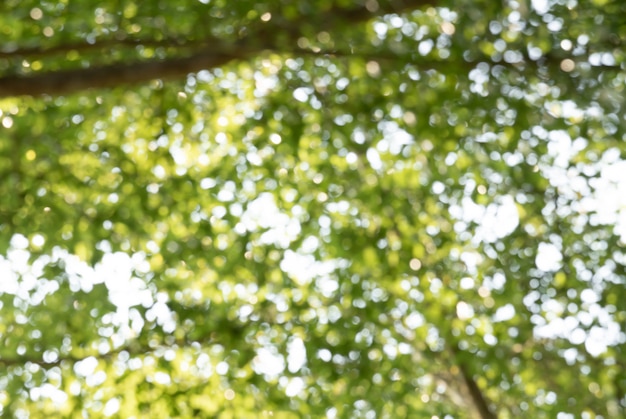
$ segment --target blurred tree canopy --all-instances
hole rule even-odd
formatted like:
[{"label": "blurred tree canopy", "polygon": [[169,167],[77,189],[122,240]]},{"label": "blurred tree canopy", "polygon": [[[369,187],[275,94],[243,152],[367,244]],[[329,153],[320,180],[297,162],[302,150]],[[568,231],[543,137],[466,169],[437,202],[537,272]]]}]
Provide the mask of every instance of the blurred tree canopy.
[{"label": "blurred tree canopy", "polygon": [[217,418],[622,418],[626,409],[626,162],[625,81],[626,4],[621,0],[377,0],[257,1],[5,0],[0,5],[0,415],[9,418]]}]

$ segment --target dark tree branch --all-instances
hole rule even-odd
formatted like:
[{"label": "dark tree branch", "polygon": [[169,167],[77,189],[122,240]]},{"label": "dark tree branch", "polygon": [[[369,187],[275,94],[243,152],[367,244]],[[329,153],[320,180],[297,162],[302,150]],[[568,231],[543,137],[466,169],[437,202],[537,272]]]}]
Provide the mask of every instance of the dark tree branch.
[{"label": "dark tree branch", "polygon": [[180,57],[161,60],[154,60],[125,64],[115,64],[106,66],[38,73],[25,76],[11,76],[0,78],[0,97],[17,96],[62,95],[93,88],[109,88],[117,86],[141,83],[156,79],[169,79],[180,78],[190,73],[221,66],[236,58],[244,58],[239,55],[216,54],[210,51],[202,51],[188,57]]},{"label": "dark tree branch", "polygon": [[459,362],[458,366],[460,370],[466,386],[472,399],[473,403],[480,415],[481,419],[497,419],[497,415],[492,412],[482,392],[464,364]]},{"label": "dark tree branch", "polygon": [[454,361],[456,365],[459,369],[464,383],[472,403],[474,406],[481,419],[496,419],[498,418],[497,414],[491,411],[488,401],[474,379],[472,374],[465,362],[461,357],[461,350],[456,343],[455,343],[450,346]]},{"label": "dark tree branch", "polygon": [[[262,23],[248,28],[249,35],[233,45],[225,45],[220,41],[211,42],[211,48],[203,42],[202,48],[198,49],[198,43],[176,43],[178,48],[194,47],[196,51],[187,56],[153,60],[97,66],[87,68],[36,72],[26,75],[14,75],[0,78],[0,97],[20,96],[65,95],[92,88],[109,88],[117,86],[143,83],[156,79],[170,79],[181,78],[192,72],[219,67],[235,59],[243,59],[267,49],[279,49],[276,40],[279,35],[287,35],[295,41],[301,32],[301,28],[312,21],[310,16],[304,16],[288,23],[288,28],[281,25],[273,26],[272,22]],[[354,7],[346,8],[335,5],[322,14],[315,16],[314,21],[319,23],[319,29],[331,30],[338,24],[352,24],[359,23],[380,15],[391,13],[400,13],[427,5],[432,4],[432,0],[365,0],[357,3]],[[97,52],[103,49],[142,44],[141,42],[120,40],[116,42],[112,41],[105,41],[93,46],[86,44],[60,45],[46,49],[30,48],[4,53],[15,56],[22,54],[32,55],[43,54],[53,54],[71,50]],[[145,41],[144,45],[154,45],[156,41]]]}]

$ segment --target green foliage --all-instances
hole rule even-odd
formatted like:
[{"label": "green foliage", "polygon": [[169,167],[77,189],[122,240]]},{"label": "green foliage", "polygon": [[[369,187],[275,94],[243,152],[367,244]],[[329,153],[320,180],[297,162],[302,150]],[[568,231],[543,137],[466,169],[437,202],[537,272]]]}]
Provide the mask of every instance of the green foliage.
[{"label": "green foliage", "polygon": [[626,7],[619,1],[317,1],[209,1],[2,2],[0,13],[0,414],[4,417],[213,417],[226,418],[275,417],[620,418],[626,409],[625,344],[626,213],[624,104]]}]

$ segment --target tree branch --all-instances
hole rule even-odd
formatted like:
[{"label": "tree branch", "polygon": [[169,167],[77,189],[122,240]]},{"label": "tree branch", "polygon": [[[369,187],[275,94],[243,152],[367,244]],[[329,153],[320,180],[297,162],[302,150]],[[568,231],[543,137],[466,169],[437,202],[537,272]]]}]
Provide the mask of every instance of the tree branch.
[{"label": "tree branch", "polygon": [[488,404],[482,392],[464,364],[459,361],[457,364],[460,370],[464,380],[466,386],[472,398],[473,403],[480,415],[481,419],[497,419],[497,415],[493,413],[490,409]]},{"label": "tree branch", "polygon": [[124,64],[117,64],[86,68],[37,73],[24,76],[11,76],[0,78],[0,97],[20,96],[61,95],[73,93],[91,88],[109,88],[121,85],[135,84],[157,79],[170,79],[183,77],[190,73],[221,66],[236,58],[244,58],[240,55],[219,53],[219,54],[204,50],[187,57],[179,57],[162,60],[154,60]]},{"label": "tree branch", "polygon": [[[277,35],[286,33],[295,40],[302,31],[302,27],[307,23],[311,24],[311,16],[304,16],[288,23],[288,28],[272,26],[271,21],[251,28],[247,37],[232,45],[221,45],[214,41],[211,48],[205,44],[189,56],[89,67],[85,68],[33,73],[26,75],[0,77],[0,97],[22,96],[59,95],[69,94],[92,88],[109,88],[121,85],[144,83],[154,79],[172,79],[185,77],[187,74],[221,66],[235,59],[242,59],[266,49],[279,49],[276,43]],[[427,5],[432,4],[432,0],[390,0],[384,1],[366,0],[348,8],[334,5],[321,15],[315,16],[315,22],[319,23],[319,29],[330,30],[337,24],[359,23],[380,15],[391,13],[400,13]],[[71,49],[89,51],[118,46],[142,45],[133,41],[120,40],[117,44],[112,41],[104,41],[93,47],[87,44],[60,45],[46,49],[42,48],[24,49],[6,53],[15,56],[21,54],[35,55],[40,54],[53,54]],[[187,48],[193,44],[184,43],[175,46],[179,48]],[[145,41],[146,46],[156,41]]]}]

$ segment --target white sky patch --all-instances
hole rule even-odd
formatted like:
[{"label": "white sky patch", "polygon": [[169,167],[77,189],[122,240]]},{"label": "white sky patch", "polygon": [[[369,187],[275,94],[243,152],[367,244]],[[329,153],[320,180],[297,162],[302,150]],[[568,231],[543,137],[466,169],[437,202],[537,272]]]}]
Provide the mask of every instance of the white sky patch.
[{"label": "white sky patch", "polygon": [[373,25],[374,30],[379,38],[380,39],[385,39],[389,26],[383,22],[375,22]]},{"label": "white sky patch", "polygon": [[461,289],[470,290],[468,289],[473,289],[475,286],[475,282],[474,278],[468,277],[463,277],[459,282]]},{"label": "white sky patch", "polygon": [[292,92],[294,98],[300,102],[304,102],[308,101],[309,95],[312,91],[313,90],[309,88],[299,87]]},{"label": "white sky patch", "polygon": [[285,369],[285,360],[283,356],[268,348],[261,348],[257,350],[257,354],[252,362],[252,369],[258,374],[262,374],[268,376],[269,379],[274,378],[282,374]]},{"label": "white sky patch", "polygon": [[512,233],[519,224],[519,215],[516,204],[513,198],[507,195],[498,198],[498,201],[490,204],[486,206],[477,204],[469,197],[462,198],[461,206],[455,205],[451,206],[450,212],[453,217],[461,220],[467,223],[473,222],[478,224],[475,235],[473,239],[475,243],[486,242],[491,243],[507,236]]},{"label": "white sky patch", "polygon": [[[379,152],[384,153],[388,152],[394,155],[398,155],[402,150],[405,145],[413,144],[415,138],[405,130],[399,127],[397,123],[393,121],[383,121],[378,124],[379,131],[383,134],[383,138],[376,144],[376,148]],[[396,105],[391,109],[391,117],[398,118],[402,117],[403,113],[402,109]]]},{"label": "white sky patch", "polygon": [[[568,339],[574,346],[584,343],[586,351],[593,356],[598,356],[606,352],[609,346],[614,346],[626,342],[626,335],[622,332],[618,323],[614,321],[604,309],[597,305],[593,306],[587,311],[581,311],[575,316],[560,317],[563,310],[562,305],[554,300],[554,304],[544,304],[547,310],[544,316],[533,316],[532,320],[535,324],[534,335],[538,338],[552,339],[557,338]],[[595,319],[599,325],[590,326]]]},{"label": "white sky patch", "polygon": [[156,297],[156,301],[146,313],[146,319],[149,321],[155,321],[162,326],[164,331],[168,333],[173,332],[176,328],[176,323],[173,314],[167,305],[168,297],[166,293],[159,293]]},{"label": "white sky patch", "polygon": [[567,167],[571,158],[574,154],[574,150],[572,146],[572,139],[566,131],[560,130],[555,130],[548,133],[548,154],[555,157],[552,163],[552,166],[563,167],[561,168]]},{"label": "white sky patch", "polygon": [[167,386],[171,384],[171,379],[170,375],[162,371],[158,371],[154,373],[154,382],[155,382],[162,385]]},{"label": "white sky patch", "polygon": [[107,416],[111,416],[115,414],[119,411],[120,406],[120,402],[118,398],[113,398],[109,400],[108,400],[105,405],[103,411],[104,415]]},{"label": "white sky patch", "polygon": [[316,288],[320,291],[322,295],[328,298],[334,297],[336,293],[339,289],[339,283],[337,279],[328,275],[322,275],[317,278],[316,283]]},{"label": "white sky patch", "polygon": [[255,85],[255,89],[254,93],[255,97],[263,97],[270,93],[271,91],[275,89],[278,84],[279,79],[276,75],[267,76],[259,71],[254,72]]},{"label": "white sky patch", "polygon": [[283,260],[280,263],[280,267],[283,272],[287,273],[287,275],[299,285],[303,286],[311,282],[312,279],[317,275],[314,270],[316,262],[314,257],[311,255],[304,255],[288,250],[284,254]]},{"label": "white sky patch", "polygon": [[605,225],[614,225],[614,233],[620,236],[621,241],[626,242],[626,161],[616,159],[617,150],[611,150],[605,154],[599,179],[590,181],[592,189],[591,199],[586,202],[586,209],[594,212],[593,222]]},{"label": "white sky patch", "polygon": [[80,291],[89,292],[93,287],[93,279],[84,280],[83,276],[93,276],[93,270],[85,263],[80,261],[78,257],[58,248],[54,248],[51,255],[43,255],[29,263],[30,252],[24,247],[29,243],[23,235],[17,234],[11,240],[11,247],[7,252],[6,258],[0,255],[0,271],[3,275],[0,284],[0,292],[15,295],[30,304],[40,304],[47,295],[59,290],[59,284],[44,277],[44,267],[51,263],[56,263],[63,259],[65,263],[65,270],[68,275],[70,290],[75,292]]},{"label": "white sky patch", "polygon": [[126,339],[138,334],[146,323],[133,307],[139,305],[152,308],[149,312],[159,313],[153,317],[159,319],[159,324],[165,325],[169,329],[174,330],[175,326],[170,309],[164,304],[155,306],[155,300],[145,281],[133,275],[133,271],[145,273],[149,271],[149,265],[143,253],[137,253],[130,256],[122,252],[106,253],[101,261],[93,268],[77,256],[70,254],[65,250],[55,247],[50,255],[43,255],[29,264],[27,259],[30,255],[24,246],[29,244],[23,235],[15,235],[11,242],[12,246],[7,252],[6,258],[0,255],[0,270],[2,277],[0,284],[0,292],[17,296],[27,304],[34,305],[41,304],[47,296],[58,291],[60,287],[58,281],[44,276],[44,267],[48,264],[63,261],[70,291],[90,293],[95,285],[103,283],[107,287],[109,300],[116,306],[116,311],[109,314],[110,324],[116,327],[116,333],[111,337],[117,342],[121,343]]},{"label": "white sky patch", "polygon": [[189,160],[189,153],[183,148],[179,144],[169,145],[169,151],[176,165],[184,168],[188,168],[191,163]]},{"label": "white sky patch", "polygon": [[253,232],[262,229],[268,229],[261,236],[260,240],[262,244],[275,244],[283,248],[289,247],[289,244],[298,237],[301,231],[301,227],[299,221],[295,218],[281,212],[275,202],[274,196],[270,193],[261,193],[254,201],[250,202],[241,217],[241,222],[247,231]]},{"label": "white sky patch", "polygon": [[318,238],[314,236],[308,236],[302,241],[301,250],[302,252],[307,253],[311,253],[315,251],[319,246],[320,242]]},{"label": "white sky patch", "polygon": [[[620,158],[620,151],[614,148],[605,151],[599,162],[588,164],[584,166],[571,167],[570,162],[573,157],[586,148],[588,141],[582,138],[578,138],[572,141],[567,132],[561,130],[546,132],[541,127],[535,130],[541,137],[545,137],[548,141],[548,147],[549,155],[555,160],[541,166],[542,173],[559,192],[561,196],[570,199],[572,203],[566,210],[589,216],[589,223],[596,225],[614,225],[614,234],[618,235],[622,241],[626,243],[626,162]],[[595,176],[588,180],[586,176]],[[574,113],[572,109],[567,113]]]},{"label": "white sky patch", "polygon": [[280,263],[280,268],[295,282],[299,285],[303,286],[309,284],[315,277],[326,276],[334,271],[339,266],[338,261],[333,260],[325,261],[317,261],[312,255],[297,253],[291,250],[287,250],[284,255],[283,259]]},{"label": "white sky patch", "polygon": [[537,14],[542,15],[548,12],[549,8],[549,4],[548,0],[531,0],[531,4],[533,9],[535,10]]},{"label": "white sky patch", "polygon": [[570,100],[566,100],[564,101],[550,101],[545,103],[546,110],[553,116],[559,118],[566,118],[572,121],[579,121],[583,119],[586,114],[593,117],[599,114],[597,108],[590,108],[586,110],[579,108],[575,102]]},{"label": "white sky patch", "polygon": [[104,282],[109,291],[109,300],[121,310],[126,311],[131,307],[143,304],[149,307],[153,302],[152,294],[146,287],[145,282],[133,276],[133,270],[134,266],[133,261],[130,256],[122,252],[104,254],[102,261],[96,264],[94,271],[94,282],[98,283]]},{"label": "white sky patch", "polygon": [[471,305],[470,305],[465,302],[461,301],[462,302],[457,303],[456,308],[457,317],[462,320],[468,320],[473,318],[475,314],[474,310]]},{"label": "white sky patch", "polygon": [[513,319],[516,313],[514,306],[511,304],[506,304],[506,305],[499,307],[493,317],[493,322],[502,322],[507,321]]},{"label": "white sky patch", "polygon": [[368,148],[367,152],[366,153],[366,157],[370,165],[374,170],[379,171],[383,168],[383,164],[379,154],[377,150],[373,148]]},{"label": "white sky patch", "polygon": [[95,371],[98,365],[98,361],[95,357],[91,356],[75,363],[73,368],[75,373],[79,376],[86,377],[92,375]]},{"label": "white sky patch", "polygon": [[501,198],[499,203],[493,203],[488,205],[485,211],[483,218],[479,221],[480,223],[477,233],[478,237],[491,242],[507,236],[513,232],[519,223],[519,214],[514,199],[508,195]]},{"label": "white sky patch", "polygon": [[616,322],[612,322],[606,327],[593,326],[588,333],[585,342],[585,348],[590,355],[594,356],[598,356],[606,352],[609,346],[613,346],[625,342],[624,335],[621,331],[620,327]]},{"label": "white sky patch", "polygon": [[297,396],[303,392],[306,386],[305,382],[302,378],[298,377],[293,377],[288,380],[288,383],[285,389],[285,392],[288,397],[293,397]]},{"label": "white sky patch", "polygon": [[463,261],[466,266],[469,273],[472,274],[477,274],[477,266],[482,262],[484,258],[480,253],[471,251],[466,251],[461,254],[460,258],[462,262]]},{"label": "white sky patch", "polygon": [[17,271],[23,271],[25,267],[21,257],[15,257],[15,251],[9,250],[6,258],[0,256],[0,270],[3,274],[2,282],[0,280],[0,293],[16,295],[22,294],[22,298],[27,297],[32,286],[25,281],[22,282],[18,281],[20,275]]},{"label": "white sky patch", "polygon": [[559,270],[561,266],[562,262],[562,254],[558,247],[551,243],[540,243],[538,249],[537,255],[535,261],[537,268],[545,272],[551,272]]},{"label": "white sky patch", "polygon": [[39,387],[35,387],[30,390],[30,396],[33,401],[38,401],[41,399],[48,399],[53,401],[57,405],[63,405],[67,401],[68,397],[66,393],[48,382]]},{"label": "white sky patch", "polygon": [[97,387],[99,386],[105,382],[107,377],[106,373],[101,370],[87,377],[86,378],[86,382],[87,386],[92,387]]},{"label": "white sky patch", "polygon": [[296,373],[305,365],[306,361],[306,351],[303,340],[298,337],[292,339],[289,343],[287,347],[288,356],[287,357],[287,364],[288,370],[292,373]]},{"label": "white sky patch", "polygon": [[411,312],[405,319],[405,323],[408,328],[412,330],[416,329],[419,327],[423,326],[425,323],[425,319],[422,314],[421,314],[417,312]]}]

